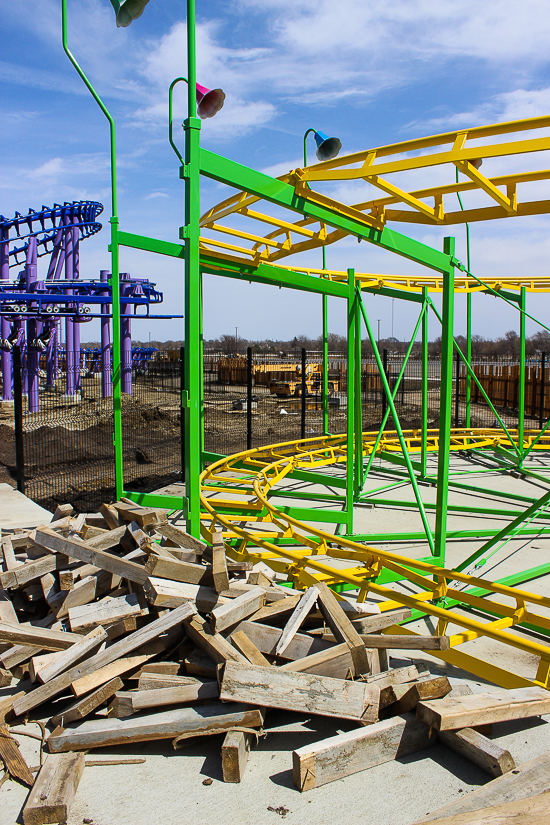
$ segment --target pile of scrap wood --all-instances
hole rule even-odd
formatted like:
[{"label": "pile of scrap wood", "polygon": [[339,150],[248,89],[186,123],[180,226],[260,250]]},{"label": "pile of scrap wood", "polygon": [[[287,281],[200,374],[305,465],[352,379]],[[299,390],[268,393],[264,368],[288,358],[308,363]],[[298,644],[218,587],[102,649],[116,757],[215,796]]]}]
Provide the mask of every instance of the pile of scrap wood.
[{"label": "pile of scrap wood", "polygon": [[[389,650],[441,650],[449,647],[448,637],[405,635],[396,624],[411,617],[407,608],[381,613],[375,602],[361,604],[334,592],[322,581],[301,592],[278,583],[267,566],[229,560],[220,531],[210,546],[168,522],[165,511],[141,507],[126,500],[102,506],[99,513],[74,515],[71,505],[59,506],[49,526],[3,536],[0,581],[0,685],[7,686],[19,681],[16,694],[0,699],[0,756],[9,774],[32,787],[23,815],[25,824],[65,820],[85,764],[83,750],[169,738],[176,748],[188,738],[226,733],[220,754],[225,781],[241,782],[250,749],[270,707],[356,722],[356,728],[293,752],[294,784],[305,791],[432,745],[438,739],[497,778],[515,768],[512,756],[487,737],[487,724],[550,713],[550,692],[534,687],[474,695],[467,685],[452,687],[446,676],[432,676],[424,664],[390,667]],[[35,781],[10,732],[10,723],[19,724],[29,714],[50,719],[46,758]]]}]

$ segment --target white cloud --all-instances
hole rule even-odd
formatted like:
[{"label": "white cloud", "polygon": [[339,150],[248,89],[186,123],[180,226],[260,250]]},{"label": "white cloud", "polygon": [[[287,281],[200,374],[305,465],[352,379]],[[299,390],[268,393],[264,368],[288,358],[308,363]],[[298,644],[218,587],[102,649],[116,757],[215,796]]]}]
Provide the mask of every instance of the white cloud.
[{"label": "white cloud", "polygon": [[167,193],[158,191],[151,193],[143,198],[145,200],[159,199],[168,198],[170,197]]}]

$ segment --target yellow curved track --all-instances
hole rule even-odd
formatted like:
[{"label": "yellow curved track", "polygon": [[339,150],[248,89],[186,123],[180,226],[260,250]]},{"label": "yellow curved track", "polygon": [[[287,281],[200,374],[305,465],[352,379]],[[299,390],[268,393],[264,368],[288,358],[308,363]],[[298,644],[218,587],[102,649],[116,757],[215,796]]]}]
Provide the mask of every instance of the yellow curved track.
[{"label": "yellow curved track", "polygon": [[[550,200],[541,197],[540,182],[550,180],[550,170],[543,168],[550,145],[550,116],[456,131],[371,149],[289,172],[278,179],[294,186],[297,196],[306,195],[309,200],[378,228],[390,222],[448,226],[471,222],[550,213]],[[273,263],[296,253],[331,244],[347,236],[345,231],[334,229],[314,219],[287,220],[288,214],[262,201],[261,197],[242,192],[211,208],[201,217],[201,247],[211,258],[257,264],[267,262]],[[383,286],[414,291],[427,287],[433,291],[442,291],[441,280],[435,275],[416,278],[357,272],[358,283],[371,288]],[[487,281],[492,289],[525,289],[536,292],[550,292],[550,278],[516,275]],[[344,203],[336,198],[344,183],[349,190],[358,183],[365,184],[365,194],[372,196],[353,204]],[[339,280],[347,279],[347,273],[306,268],[297,265],[290,267],[295,271]],[[458,276],[455,288],[459,291],[476,291],[484,289],[476,279]],[[489,170],[499,159],[517,170],[505,175],[491,175]],[[466,193],[473,206],[463,211],[458,207],[457,194]],[[533,171],[525,171],[524,154],[533,159]],[[455,183],[457,168],[463,178]]]},{"label": "yellow curved track", "polygon": [[[327,532],[306,521],[293,518],[276,505],[277,493],[293,470],[315,471],[346,461],[346,437],[339,435],[287,442],[236,454],[212,464],[201,476],[202,535],[211,541],[213,530],[221,526],[226,542],[231,542],[230,555],[237,560],[263,561],[301,589],[321,580],[331,584],[344,582],[356,586],[360,602],[368,596],[377,600],[382,611],[404,606],[419,610],[438,619],[437,634],[444,634],[451,624],[456,631],[449,635],[451,650],[433,653],[439,658],[507,688],[531,685],[550,687],[550,647],[523,635],[511,633],[506,629],[524,622],[550,630],[550,616],[536,611],[550,609],[550,599],[515,587],[509,587],[369,546]],[[539,664],[533,679],[524,678],[456,649],[459,645],[483,636],[537,656]],[[499,430],[452,430],[451,450],[513,445],[512,441]],[[487,609],[486,600],[464,588],[480,588],[489,592],[491,609],[496,618],[480,620],[465,612],[450,611],[445,606],[445,599],[457,599],[472,608]],[[380,585],[376,580],[384,570],[406,577],[410,586],[406,592],[395,585]],[[385,432],[377,450],[401,451],[396,432]],[[407,448],[411,453],[420,450],[420,432],[404,431]],[[372,452],[378,433],[363,433],[363,453],[368,456]],[[438,451],[437,430],[428,432],[428,451]],[[550,436],[542,436],[533,447],[539,450],[550,450]],[[524,438],[524,448],[532,445],[539,431],[528,431]],[[350,561],[352,566],[342,569],[333,559]],[[403,628],[392,627],[388,632],[411,633]],[[517,431],[510,431],[511,439],[517,439]]]}]

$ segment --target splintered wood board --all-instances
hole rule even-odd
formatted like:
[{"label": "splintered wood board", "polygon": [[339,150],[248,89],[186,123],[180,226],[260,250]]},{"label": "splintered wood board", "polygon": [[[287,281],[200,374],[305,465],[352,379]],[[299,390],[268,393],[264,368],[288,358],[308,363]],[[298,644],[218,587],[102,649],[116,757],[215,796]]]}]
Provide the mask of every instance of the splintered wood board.
[{"label": "splintered wood board", "polygon": [[427,724],[439,730],[450,730],[478,725],[531,717],[550,713],[550,692],[540,687],[525,687],[511,690],[454,697],[449,697],[432,701],[420,702],[417,707],[417,716]]},{"label": "splintered wood board", "polygon": [[87,721],[77,726],[64,729],[58,728],[49,736],[48,743],[50,750],[55,753],[137,742],[172,738],[187,733],[200,734],[209,734],[212,729],[222,729],[236,726],[251,727],[260,727],[263,723],[261,711],[242,704],[225,705],[220,702],[196,708],[183,708],[124,719],[100,719]]},{"label": "splintered wood board", "polygon": [[71,753],[69,754],[48,754],[37,776],[33,787],[30,792],[23,810],[23,825],[44,825],[48,823],[66,823],[85,765],[85,753]]},{"label": "splintered wood board", "polygon": [[293,752],[293,784],[301,791],[306,791],[431,746],[437,741],[437,736],[433,731],[430,737],[430,728],[419,720],[412,714],[404,714],[360,729],[337,735],[301,748]]},{"label": "splintered wood board", "polygon": [[354,682],[306,673],[282,672],[276,668],[256,666],[229,661],[225,665],[220,691],[220,700],[234,702],[245,701],[262,706],[271,707],[349,719],[368,724],[378,720],[379,689],[361,682]]}]

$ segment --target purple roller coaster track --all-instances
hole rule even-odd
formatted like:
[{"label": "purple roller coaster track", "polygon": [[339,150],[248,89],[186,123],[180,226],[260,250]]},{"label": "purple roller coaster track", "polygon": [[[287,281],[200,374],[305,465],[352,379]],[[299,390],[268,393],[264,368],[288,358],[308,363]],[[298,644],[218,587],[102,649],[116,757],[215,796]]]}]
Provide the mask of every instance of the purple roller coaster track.
[{"label": "purple roller coaster track", "polygon": [[[9,403],[13,397],[13,347],[18,346],[21,352],[23,393],[28,396],[28,412],[37,412],[39,408],[40,374],[41,361],[45,363],[45,387],[53,387],[60,378],[62,363],[65,374],[65,391],[67,398],[76,400],[80,391],[81,362],[80,325],[94,318],[101,318],[101,357],[97,360],[101,376],[103,398],[111,395],[111,316],[112,293],[109,270],[101,270],[99,280],[81,280],[79,274],[80,241],[100,232],[102,225],[96,220],[103,210],[103,204],[91,201],[76,201],[29,211],[25,216],[17,212],[11,220],[0,215],[0,373],[2,380],[2,400]],[[131,319],[174,316],[149,316],[150,305],[161,303],[163,296],[149,280],[132,278],[128,273],[121,273],[121,306],[122,392],[132,393]],[[47,255],[49,259],[46,277],[41,280],[38,275],[38,258]],[[65,321],[65,345],[64,360],[61,345],[61,320]],[[10,278],[10,267],[22,267],[14,280]],[[140,306],[146,312],[137,313]]]}]

